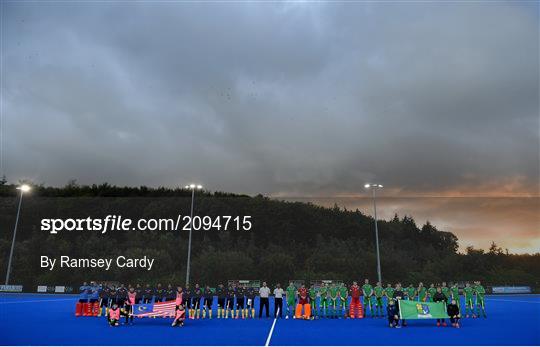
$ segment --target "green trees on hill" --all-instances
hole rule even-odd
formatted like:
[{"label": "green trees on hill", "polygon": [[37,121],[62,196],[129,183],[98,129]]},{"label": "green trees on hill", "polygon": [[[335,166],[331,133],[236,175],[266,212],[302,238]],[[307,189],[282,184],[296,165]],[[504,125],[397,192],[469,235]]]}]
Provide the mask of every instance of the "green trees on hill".
[{"label": "green trees on hill", "polygon": [[[127,283],[144,282],[182,283],[185,277],[185,266],[187,251],[187,231],[132,231],[110,232],[103,235],[94,231],[68,231],[53,235],[40,230],[41,218],[102,218],[113,214],[136,220],[140,218],[176,218],[177,214],[187,215],[190,207],[190,192],[179,188],[117,187],[106,184],[81,187],[73,182],[62,188],[38,186],[25,199],[20,222],[11,282],[33,286],[38,284],[59,285],[76,285],[85,280],[116,280]],[[204,216],[252,216],[253,228],[249,231],[193,231],[192,280],[213,285],[231,279],[263,279],[273,283],[296,279],[342,279],[348,282],[365,278],[376,279],[376,266],[372,218],[357,211],[350,211],[338,208],[325,208],[307,203],[277,201],[259,195],[255,197],[218,192],[214,193],[202,192],[197,197],[195,215]],[[429,223],[419,227],[411,216],[395,217],[391,221],[379,221],[382,269],[384,282],[401,281],[405,284],[420,282],[459,281],[479,279],[489,284],[524,284],[538,286],[540,281],[540,254],[530,255],[507,254],[495,244],[487,252],[469,247],[464,255],[458,252],[458,239],[453,233],[441,231]],[[112,268],[109,272],[102,269],[79,271],[65,269],[50,271],[40,268],[40,255],[55,257],[63,255],[84,258],[112,258],[120,255],[137,258],[145,256],[157,259],[152,271]],[[0,229],[0,271],[5,274],[16,209],[16,192],[13,186],[0,185]]]}]

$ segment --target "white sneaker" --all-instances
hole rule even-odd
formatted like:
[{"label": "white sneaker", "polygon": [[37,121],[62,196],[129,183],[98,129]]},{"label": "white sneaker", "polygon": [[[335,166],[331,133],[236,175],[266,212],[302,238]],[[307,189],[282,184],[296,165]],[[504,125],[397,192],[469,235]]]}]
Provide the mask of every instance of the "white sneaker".
[{"label": "white sneaker", "polygon": [[289,319],[289,317],[290,316],[286,315],[285,319]]}]

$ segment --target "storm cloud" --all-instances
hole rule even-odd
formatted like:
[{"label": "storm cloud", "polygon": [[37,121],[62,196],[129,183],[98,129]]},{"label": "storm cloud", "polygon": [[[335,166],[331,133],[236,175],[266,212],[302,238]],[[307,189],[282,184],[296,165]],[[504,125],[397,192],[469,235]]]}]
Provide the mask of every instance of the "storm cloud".
[{"label": "storm cloud", "polygon": [[[331,205],[336,201],[369,211],[369,201],[353,202],[337,198],[365,196],[361,186],[367,181],[384,183],[382,217],[412,213],[422,220],[428,219],[459,235],[463,244],[487,245],[490,240],[500,240],[512,249],[530,251],[540,243],[539,198],[539,32],[538,4],[527,2],[407,2],[312,2],[203,2],[2,2],[1,49],[1,109],[2,129],[0,171],[12,182],[24,179],[51,185],[65,185],[71,178],[87,184],[105,182],[122,185],[182,186],[190,182],[203,183],[207,189],[305,199]],[[470,196],[511,199],[499,204],[450,199]],[[414,197],[439,197],[438,202]]]},{"label": "storm cloud", "polygon": [[63,186],[71,177],[82,183],[107,182],[125,185],[173,186],[196,180],[213,189],[248,193],[321,195],[357,192],[365,181],[382,181],[397,192],[434,193],[471,191],[471,187],[513,187],[502,193],[537,195],[539,175],[538,64],[538,11],[537,4],[473,3],[3,3],[3,170],[10,180],[23,178]]}]

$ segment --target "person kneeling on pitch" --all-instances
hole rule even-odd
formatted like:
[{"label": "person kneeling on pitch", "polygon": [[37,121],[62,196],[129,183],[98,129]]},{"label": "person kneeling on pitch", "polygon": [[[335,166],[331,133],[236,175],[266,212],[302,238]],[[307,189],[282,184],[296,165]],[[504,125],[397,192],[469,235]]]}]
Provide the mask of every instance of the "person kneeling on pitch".
[{"label": "person kneeling on pitch", "polygon": [[451,303],[447,305],[447,313],[450,317],[450,321],[453,327],[458,328],[460,327],[459,323],[460,319],[460,309],[455,299],[452,299]]},{"label": "person kneeling on pitch", "polygon": [[175,318],[172,324],[172,327],[181,327],[184,325],[185,317],[185,309],[183,305],[178,305],[175,311]]},{"label": "person kneeling on pitch", "polygon": [[398,308],[395,301],[391,298],[387,306],[387,314],[389,325],[389,327],[394,328],[400,328],[399,323],[399,313]]},{"label": "person kneeling on pitch", "polygon": [[116,303],[114,303],[110,309],[107,316],[109,325],[113,327],[119,326],[120,314],[120,309]]}]

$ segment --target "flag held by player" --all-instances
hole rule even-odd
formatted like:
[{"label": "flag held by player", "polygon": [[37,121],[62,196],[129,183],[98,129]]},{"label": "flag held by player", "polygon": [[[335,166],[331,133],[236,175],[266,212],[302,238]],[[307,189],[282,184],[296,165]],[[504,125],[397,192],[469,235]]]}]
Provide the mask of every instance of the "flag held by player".
[{"label": "flag held by player", "polygon": [[446,312],[446,308],[443,302],[423,302],[403,300],[398,301],[399,306],[400,318],[403,319],[440,319],[449,318]]},{"label": "flag held by player", "polygon": [[133,306],[133,317],[173,317],[175,314],[175,309],[176,305],[175,301],[169,301],[165,302],[161,302],[152,304],[137,304]]}]

